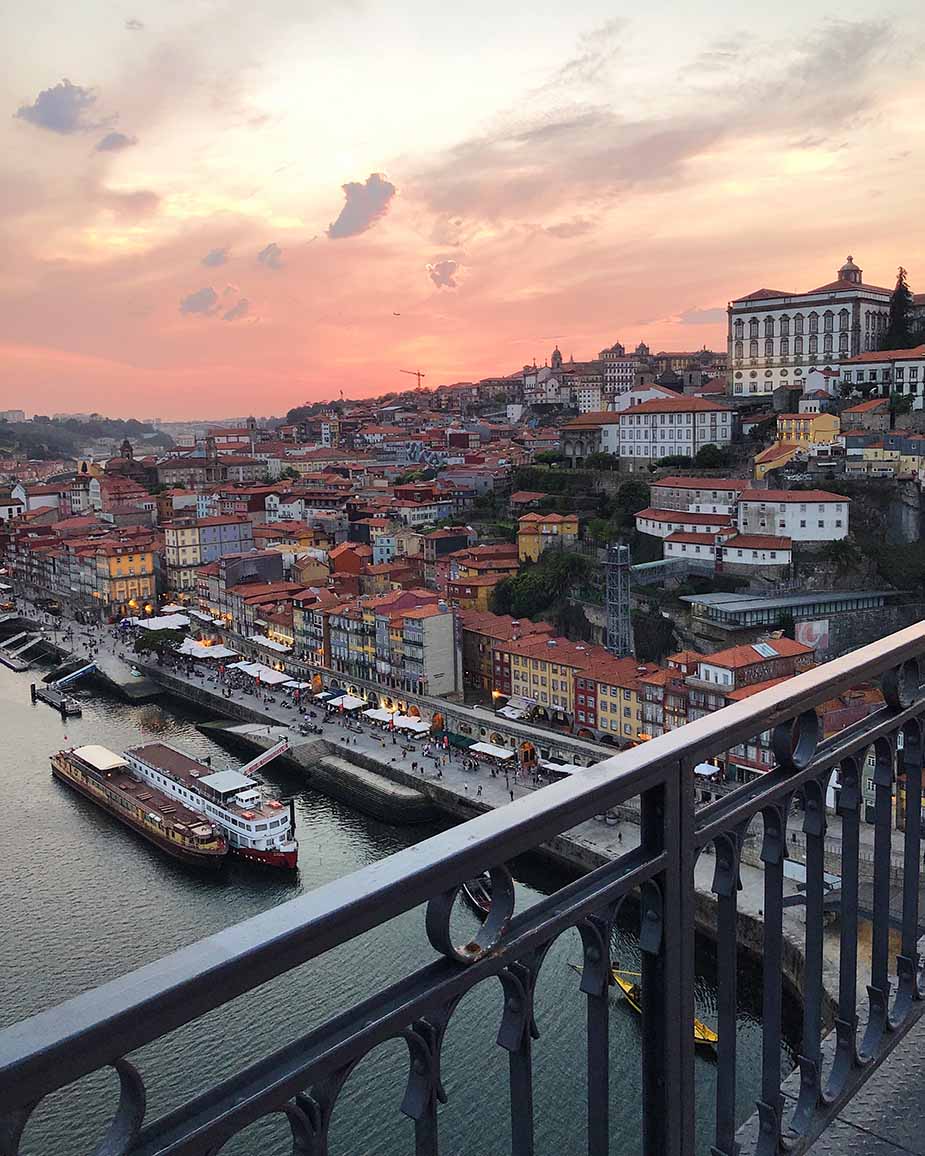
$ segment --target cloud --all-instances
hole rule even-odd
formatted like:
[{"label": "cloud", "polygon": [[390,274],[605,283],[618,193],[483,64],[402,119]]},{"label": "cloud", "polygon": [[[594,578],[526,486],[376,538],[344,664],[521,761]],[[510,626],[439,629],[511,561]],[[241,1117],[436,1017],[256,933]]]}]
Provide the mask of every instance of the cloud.
[{"label": "cloud", "polygon": [[114,131],[109,133],[100,140],[95,147],[95,151],[120,151],[138,144],[137,138],[117,131]]},{"label": "cloud", "polygon": [[202,265],[208,267],[218,267],[223,265],[229,260],[229,252],[228,248],[214,248],[207,253],[201,260]]},{"label": "cloud", "polygon": [[628,23],[622,18],[616,16],[579,37],[575,54],[560,67],[554,77],[552,83],[562,85],[583,84],[599,80],[607,66],[612,62],[623,42],[622,38]]},{"label": "cloud", "polygon": [[342,186],[345,197],[345,203],[338,217],[327,229],[327,236],[331,239],[339,239],[357,235],[366,231],[387,212],[390,203],[396,192],[396,187],[380,173],[371,173],[365,183],[349,182]]},{"label": "cloud", "polygon": [[129,18],[125,20],[124,26],[126,30],[133,31],[140,31],[145,28],[145,24],[141,21],[135,18]]},{"label": "cloud", "polygon": [[543,232],[561,239],[568,239],[586,234],[595,228],[595,223],[592,219],[578,217],[570,221],[562,222],[545,227]]},{"label": "cloud", "polygon": [[678,314],[676,319],[680,324],[691,325],[700,325],[725,323],[727,316],[727,310],[721,307],[709,308],[691,307]]},{"label": "cloud", "polygon": [[158,194],[149,189],[125,190],[100,189],[97,195],[98,202],[120,217],[135,218],[151,215],[156,212],[162,200]]},{"label": "cloud", "polygon": [[266,267],[275,270],[281,268],[282,264],[282,249],[275,243],[270,243],[257,254],[257,261]]},{"label": "cloud", "polygon": [[460,266],[455,259],[444,258],[426,266],[430,278],[437,287],[458,288],[458,283],[455,278]]},{"label": "cloud", "polygon": [[248,299],[244,298],[240,298],[238,302],[230,309],[223,314],[223,321],[235,321],[248,315],[250,307]]},{"label": "cloud", "polygon": [[89,119],[89,114],[95,105],[97,97],[93,89],[74,84],[65,78],[58,84],[40,92],[32,104],[21,105],[15,114],[15,118],[24,120],[39,127],[64,135],[90,131],[102,127],[104,122]]},{"label": "cloud", "polygon": [[199,290],[191,293],[180,301],[179,310],[182,314],[191,315],[213,315],[217,310],[219,298],[215,290],[210,287],[204,287]]}]

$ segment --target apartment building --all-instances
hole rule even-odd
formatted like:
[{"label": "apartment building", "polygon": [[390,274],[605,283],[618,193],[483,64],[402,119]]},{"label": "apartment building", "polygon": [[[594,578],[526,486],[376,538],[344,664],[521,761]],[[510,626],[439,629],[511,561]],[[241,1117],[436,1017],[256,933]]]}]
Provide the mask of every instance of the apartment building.
[{"label": "apartment building", "polygon": [[673,510],[730,516],[734,512],[741,493],[752,488],[751,479],[706,478],[669,476],[652,483],[650,487],[651,507],[664,511]]},{"label": "apartment building", "polygon": [[787,537],[794,542],[811,543],[841,540],[848,536],[850,499],[845,496],[820,490],[791,491],[771,490],[744,491],[739,500],[736,522],[740,533],[748,535]]},{"label": "apartment building", "polygon": [[518,557],[520,561],[537,561],[544,550],[552,546],[567,548],[575,543],[578,539],[579,520],[577,514],[548,514],[530,513],[519,518],[517,535]]},{"label": "apartment building", "polygon": [[721,447],[731,444],[734,433],[734,410],[700,397],[680,397],[648,401],[619,413],[619,449],[621,467],[631,472],[647,471],[650,464],[663,458],[676,455],[693,457],[706,445]]},{"label": "apartment building", "polygon": [[253,526],[246,517],[239,515],[219,515],[214,517],[175,519],[163,525],[168,590],[177,593],[189,593],[196,589],[196,569],[227,554],[241,553],[253,549]]}]

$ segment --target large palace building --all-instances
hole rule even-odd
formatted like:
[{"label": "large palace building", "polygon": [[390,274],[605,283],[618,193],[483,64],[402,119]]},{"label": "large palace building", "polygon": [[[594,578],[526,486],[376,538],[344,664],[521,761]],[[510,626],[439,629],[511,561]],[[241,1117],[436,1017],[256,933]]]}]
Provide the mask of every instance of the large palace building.
[{"label": "large palace building", "polygon": [[733,395],[766,395],[783,384],[798,385],[812,368],[836,368],[841,361],[878,347],[887,325],[891,289],[863,283],[862,271],[849,255],[834,281],[804,293],[793,293],[763,288],[730,302],[728,309],[728,344],[730,377]]}]

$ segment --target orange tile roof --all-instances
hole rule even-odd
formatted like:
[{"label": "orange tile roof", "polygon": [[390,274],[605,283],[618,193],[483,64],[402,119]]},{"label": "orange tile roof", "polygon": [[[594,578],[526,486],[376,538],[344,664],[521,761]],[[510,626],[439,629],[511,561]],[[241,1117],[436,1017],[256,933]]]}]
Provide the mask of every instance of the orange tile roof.
[{"label": "orange tile roof", "polygon": [[651,482],[651,488],[662,487],[720,490],[748,490],[752,484],[751,479],[689,477],[671,476]]},{"label": "orange tile roof", "polygon": [[820,490],[791,491],[779,490],[750,490],[741,494],[740,501],[753,503],[757,502],[774,503],[839,502],[846,503],[851,500],[846,496]]},{"label": "orange tile roof", "polygon": [[679,397],[673,398],[656,399],[633,406],[619,414],[621,418],[637,414],[685,412],[734,412],[730,407],[721,405],[704,398],[694,396],[686,397]]},{"label": "orange tile roof", "polygon": [[721,544],[724,549],[734,548],[790,550],[793,546],[790,537],[765,535],[739,535],[726,540]]},{"label": "orange tile roof", "polygon": [[731,526],[730,516],[719,514],[695,513],[649,507],[638,512],[634,517],[657,521],[682,524],[725,526]]},{"label": "orange tile roof", "polygon": [[925,359],[925,343],[917,346],[904,349],[873,351],[865,352],[846,359],[840,364],[849,365],[866,363],[892,362],[897,360],[918,359]]}]

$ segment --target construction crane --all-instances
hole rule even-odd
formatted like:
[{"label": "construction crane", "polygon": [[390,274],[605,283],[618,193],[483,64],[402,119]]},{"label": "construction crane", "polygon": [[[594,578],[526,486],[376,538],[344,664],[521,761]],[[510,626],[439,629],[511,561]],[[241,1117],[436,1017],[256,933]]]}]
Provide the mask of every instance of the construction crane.
[{"label": "construction crane", "polygon": [[421,387],[421,379],[427,375],[420,371],[414,371],[400,370],[401,373],[416,376],[418,389],[422,388]]}]

